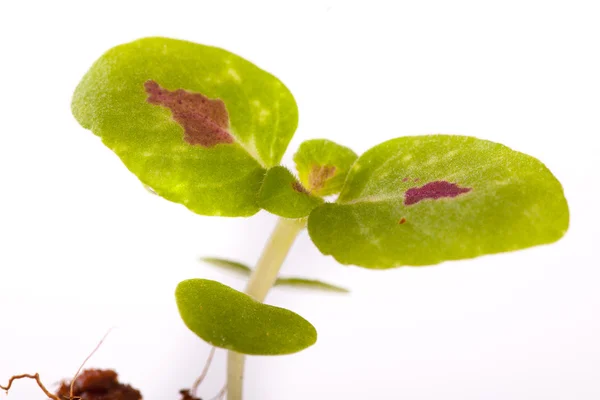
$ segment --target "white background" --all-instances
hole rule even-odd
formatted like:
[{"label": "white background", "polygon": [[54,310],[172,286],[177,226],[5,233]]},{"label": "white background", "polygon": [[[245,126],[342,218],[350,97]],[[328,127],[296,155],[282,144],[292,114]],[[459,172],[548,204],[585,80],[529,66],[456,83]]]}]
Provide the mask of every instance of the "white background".
[{"label": "white background", "polygon": [[[79,79],[98,56],[114,45],[150,35],[168,36],[228,48],[278,76],[294,92],[302,119],[285,160],[289,166],[294,149],[306,138],[327,137],[361,152],[391,137],[423,133],[458,133],[498,141],[542,159],[564,184],[572,215],[570,231],[558,244],[433,267],[374,271],[339,266],[333,259],[321,256],[305,233],[300,237],[284,267],[284,272],[325,279],[352,288],[351,296],[273,290],[267,302],[290,308],[309,319],[320,331],[317,345],[301,353],[283,357],[254,357],[247,362],[247,400],[345,399],[588,400],[600,398],[600,317],[599,208],[600,13],[598,1],[334,1],[310,2],[204,1],[95,1],[59,2],[8,1],[0,3],[0,116],[0,381],[15,373],[39,371],[48,384],[71,375],[109,327],[117,326],[88,366],[115,368],[150,399],[178,399],[177,390],[189,386],[201,369],[209,348],[188,331],[178,317],[172,293],[178,281],[192,277],[210,277],[242,289],[244,283],[197,262],[201,255],[225,256],[253,264],[275,221],[263,212],[250,219],[209,218],[191,214],[185,208],[148,194],[115,156],[95,136],[79,127],[70,114],[70,96]],[[201,392],[209,399],[224,383],[224,353],[220,351]],[[10,399],[43,398],[31,382],[19,382]]]}]

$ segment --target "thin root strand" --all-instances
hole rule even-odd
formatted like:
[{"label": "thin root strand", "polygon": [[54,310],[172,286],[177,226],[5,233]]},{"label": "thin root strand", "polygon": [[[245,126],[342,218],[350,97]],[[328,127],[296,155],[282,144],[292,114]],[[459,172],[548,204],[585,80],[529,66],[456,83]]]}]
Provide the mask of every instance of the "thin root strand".
[{"label": "thin root strand", "polygon": [[223,400],[227,391],[227,383],[216,396],[211,399],[212,400]]},{"label": "thin root strand", "polygon": [[200,375],[195,381],[193,385],[192,384],[191,392],[193,396],[197,397],[198,388],[203,381],[207,374],[210,366],[214,357],[216,349],[216,347],[212,347],[209,354],[208,358],[202,371]]},{"label": "thin root strand", "polygon": [[5,386],[0,385],[0,389],[4,390],[7,394],[11,387],[14,381],[17,380],[26,378],[35,380],[37,384],[41,389],[47,397],[53,400],[64,400],[48,391],[41,381],[38,373],[34,374],[24,374],[12,376],[9,380],[7,385]]},{"label": "thin root strand", "polygon": [[103,343],[112,330],[114,328],[110,328],[105,334],[93,350],[85,359],[78,369],[73,378],[71,381],[69,391],[69,398],[73,400],[75,400],[74,393],[74,385],[76,380],[84,366],[91,357],[93,356]]}]

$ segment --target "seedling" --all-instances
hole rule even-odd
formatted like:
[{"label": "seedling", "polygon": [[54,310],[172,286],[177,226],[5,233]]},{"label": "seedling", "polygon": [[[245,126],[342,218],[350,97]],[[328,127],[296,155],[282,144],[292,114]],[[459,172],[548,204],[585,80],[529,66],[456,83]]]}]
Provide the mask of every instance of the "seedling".
[{"label": "seedling", "polygon": [[[293,96],[281,81],[241,57],[218,48],[167,38],[146,38],[112,48],[95,62],[75,91],[71,110],[81,125],[96,134],[153,193],[183,205],[195,213],[209,216],[250,217],[262,209],[281,217],[243,293],[218,282],[205,279],[188,279],[179,284],[174,295],[185,325],[208,344],[228,350],[227,399],[242,400],[244,355],[280,355],[298,352],[316,343],[317,331],[307,320],[292,311],[262,303],[271,287],[278,282],[278,272],[297,234],[306,227],[316,247],[342,264],[374,269],[430,265],[557,242],[568,229],[569,213],[561,184],[539,160],[496,143],[467,136],[439,135],[400,137],[375,146],[359,157],[348,148],[323,138],[302,143],[294,157],[297,176],[279,163],[298,125],[298,110]],[[210,259],[210,263],[235,267],[230,261]],[[249,272],[248,267],[237,265],[238,271]]]}]

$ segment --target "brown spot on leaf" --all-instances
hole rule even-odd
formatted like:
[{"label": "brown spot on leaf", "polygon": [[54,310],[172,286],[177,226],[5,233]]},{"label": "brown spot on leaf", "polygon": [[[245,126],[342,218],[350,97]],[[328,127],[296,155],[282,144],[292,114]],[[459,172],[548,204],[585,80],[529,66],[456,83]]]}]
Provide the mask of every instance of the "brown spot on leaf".
[{"label": "brown spot on leaf", "polygon": [[408,189],[405,194],[404,205],[411,205],[417,203],[422,200],[427,199],[452,198],[464,193],[470,192],[472,188],[464,188],[460,187],[456,184],[445,181],[433,181],[435,182],[430,182],[421,187],[417,187]]},{"label": "brown spot on leaf", "polygon": [[406,182],[410,179],[407,177],[406,177],[402,179],[402,182]]},{"label": "brown spot on leaf", "polygon": [[332,165],[313,165],[310,170],[308,180],[311,191],[318,191],[324,188],[327,181],[328,180],[335,176],[336,171],[336,167]]},{"label": "brown spot on leaf", "polygon": [[399,224],[403,224],[406,223],[406,218],[402,218],[399,220]]},{"label": "brown spot on leaf", "polygon": [[295,181],[293,182],[292,183],[292,187],[296,192],[304,194],[309,194],[309,193],[300,182],[296,181]]},{"label": "brown spot on leaf", "polygon": [[219,99],[210,99],[199,93],[194,93],[181,89],[170,91],[161,87],[157,82],[150,80],[145,82],[144,87],[148,95],[147,102],[151,104],[162,106],[171,109],[173,119],[184,128],[184,140],[191,145],[198,145],[206,147],[212,147],[221,143],[234,143],[234,138],[229,132],[229,116],[223,101]]}]

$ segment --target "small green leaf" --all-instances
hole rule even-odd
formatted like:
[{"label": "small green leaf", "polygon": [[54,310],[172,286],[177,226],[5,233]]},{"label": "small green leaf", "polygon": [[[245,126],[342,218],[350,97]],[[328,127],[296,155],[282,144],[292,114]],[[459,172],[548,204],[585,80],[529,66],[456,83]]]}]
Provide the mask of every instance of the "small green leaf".
[{"label": "small green leaf", "polygon": [[157,194],[175,202],[182,203],[196,213],[207,215],[247,216],[258,212],[256,198],[266,168],[278,164],[297,126],[297,106],[290,92],[278,79],[238,56],[221,49],[183,41],[164,38],[146,38],[112,48],[97,60],[79,84],[73,96],[72,109],[74,116],[83,127],[91,130],[120,157],[128,169]]},{"label": "small green leaf", "polygon": [[323,254],[331,255],[342,264],[351,264],[371,268],[388,268],[406,265],[430,265],[444,261],[476,257],[482,255],[515,250],[553,242],[561,238],[569,226],[569,212],[561,184],[541,162],[530,156],[514,151],[503,145],[470,137],[442,135],[397,138],[383,143],[365,153],[354,164],[336,204],[325,204],[312,211],[308,221],[308,231],[313,241]]},{"label": "small green leaf", "polygon": [[[302,288],[307,289],[327,291],[343,293],[349,293],[348,289],[341,287],[317,280],[293,277],[281,277],[276,280],[274,286],[284,286]],[[239,262],[217,258],[207,257],[200,259],[203,261],[212,265],[234,273],[239,276],[245,277],[249,277],[253,269]]]},{"label": "small green leaf", "polygon": [[260,207],[273,214],[287,218],[302,218],[308,216],[314,208],[323,203],[323,200],[310,194],[297,180],[290,171],[283,167],[277,166],[268,170],[261,187],[259,194],[258,203]]},{"label": "small green leaf", "polygon": [[322,139],[316,139],[303,142],[294,156],[294,159],[301,183],[312,193],[319,196],[325,196],[339,193],[343,186],[346,177],[352,165],[356,160],[358,156],[350,149],[328,140]]},{"label": "small green leaf", "polygon": [[246,277],[250,276],[252,271],[250,267],[241,263],[234,261],[230,260],[211,257],[205,257],[200,260],[207,263],[220,268],[224,270],[232,272],[239,276]]},{"label": "small green leaf", "polygon": [[317,338],[316,330],[308,321],[292,311],[260,303],[247,295],[215,281],[200,279],[191,279],[180,282],[176,290],[176,300],[181,317],[188,328],[202,339],[212,345],[245,354],[258,355],[278,355],[295,353],[313,345]]},{"label": "small green leaf", "polygon": [[335,292],[342,293],[349,293],[348,289],[317,280],[308,279],[302,278],[291,278],[281,278],[277,279],[274,286],[285,286],[308,289],[315,290]]}]

